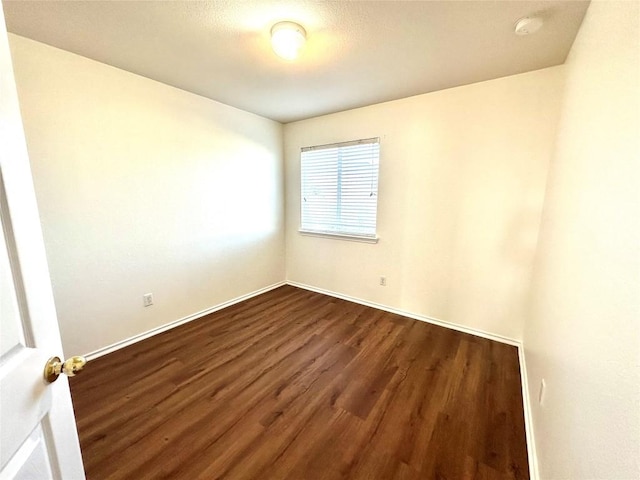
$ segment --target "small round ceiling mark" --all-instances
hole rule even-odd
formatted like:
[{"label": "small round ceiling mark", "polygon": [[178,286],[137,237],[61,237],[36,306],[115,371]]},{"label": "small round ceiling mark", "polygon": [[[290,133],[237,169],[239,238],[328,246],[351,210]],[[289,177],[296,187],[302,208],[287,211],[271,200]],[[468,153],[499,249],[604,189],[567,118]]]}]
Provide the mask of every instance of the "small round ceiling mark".
[{"label": "small round ceiling mark", "polygon": [[532,34],[538,31],[542,26],[544,22],[542,18],[533,16],[534,17],[524,17],[518,20],[515,25],[515,34],[520,36],[524,36]]}]

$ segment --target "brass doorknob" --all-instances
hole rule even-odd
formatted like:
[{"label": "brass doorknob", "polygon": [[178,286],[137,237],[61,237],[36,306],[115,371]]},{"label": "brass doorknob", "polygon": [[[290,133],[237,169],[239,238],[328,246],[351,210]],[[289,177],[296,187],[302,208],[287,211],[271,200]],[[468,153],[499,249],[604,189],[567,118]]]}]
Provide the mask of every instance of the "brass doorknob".
[{"label": "brass doorknob", "polygon": [[83,356],[75,356],[70,358],[63,362],[56,356],[50,358],[45,365],[44,373],[44,377],[47,382],[52,383],[58,378],[61,373],[63,373],[70,377],[74,376],[83,369],[87,361]]}]

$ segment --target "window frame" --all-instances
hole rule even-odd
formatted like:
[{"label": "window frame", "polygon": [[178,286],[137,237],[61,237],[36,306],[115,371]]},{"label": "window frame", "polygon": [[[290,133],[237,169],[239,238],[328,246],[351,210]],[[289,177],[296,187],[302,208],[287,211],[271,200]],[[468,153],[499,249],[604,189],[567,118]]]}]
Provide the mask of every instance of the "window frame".
[{"label": "window frame", "polygon": [[[306,147],[302,147],[300,151],[300,225],[298,232],[303,235],[316,237],[336,239],[354,241],[368,243],[378,243],[379,239],[378,232],[378,206],[380,167],[380,137],[373,137],[364,139],[333,143]],[[303,156],[305,152],[329,149],[334,149],[365,144],[377,144],[377,152],[375,178],[375,199],[374,234],[362,234],[354,232],[335,232],[312,229],[303,227],[304,210],[304,194],[305,182],[303,173]],[[341,187],[338,193],[338,197],[342,197],[343,190]],[[336,174],[340,175],[341,169],[339,166]],[[341,185],[339,180],[336,186]],[[335,225],[333,224],[327,223],[327,225]],[[339,154],[339,162],[341,158]]]}]

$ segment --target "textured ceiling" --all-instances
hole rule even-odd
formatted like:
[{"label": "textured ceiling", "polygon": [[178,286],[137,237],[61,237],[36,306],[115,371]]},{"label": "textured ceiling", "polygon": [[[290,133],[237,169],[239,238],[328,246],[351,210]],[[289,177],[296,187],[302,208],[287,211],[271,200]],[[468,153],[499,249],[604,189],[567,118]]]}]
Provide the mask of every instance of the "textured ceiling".
[{"label": "textured ceiling", "polygon": [[[543,68],[564,63],[588,5],[588,1],[339,1],[283,0],[134,1],[3,1],[8,31],[285,123],[305,118]],[[269,33],[272,24],[282,20],[292,20],[305,26],[308,40],[301,57],[293,63],[280,59],[270,50]],[[538,33],[523,37],[514,35],[515,20],[531,14],[543,15],[546,23]]]}]

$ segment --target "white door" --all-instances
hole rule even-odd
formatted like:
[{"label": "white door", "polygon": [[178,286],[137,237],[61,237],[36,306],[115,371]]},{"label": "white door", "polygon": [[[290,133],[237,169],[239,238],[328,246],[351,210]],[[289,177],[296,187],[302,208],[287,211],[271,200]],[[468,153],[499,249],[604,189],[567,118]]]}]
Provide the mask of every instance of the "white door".
[{"label": "white door", "polygon": [[46,383],[43,376],[44,365],[49,357],[56,356],[63,357],[46,258],[20,114],[3,13],[0,8],[0,209],[2,226],[0,233],[0,479],[18,479],[41,480],[51,478],[68,480],[85,479],[67,378],[63,375],[53,383]]}]

